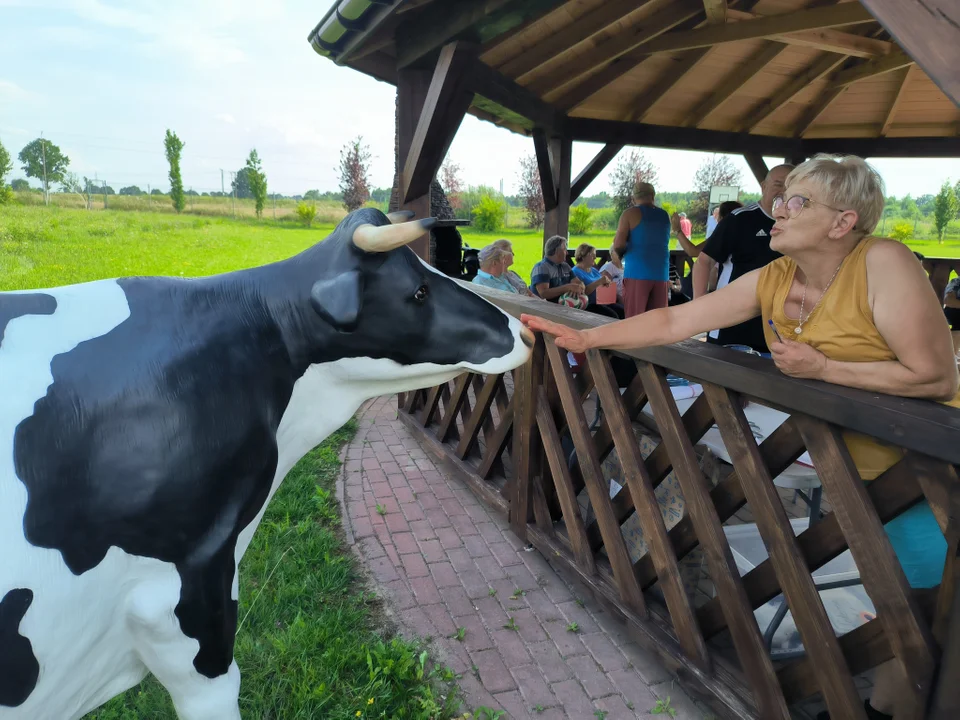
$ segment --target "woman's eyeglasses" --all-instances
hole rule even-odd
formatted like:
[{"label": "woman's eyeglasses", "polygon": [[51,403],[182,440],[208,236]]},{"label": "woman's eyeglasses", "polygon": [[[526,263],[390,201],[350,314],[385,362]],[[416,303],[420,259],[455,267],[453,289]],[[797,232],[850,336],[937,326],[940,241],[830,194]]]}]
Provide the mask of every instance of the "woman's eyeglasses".
[{"label": "woman's eyeglasses", "polygon": [[785,211],[789,219],[797,217],[802,211],[807,204],[818,204],[836,212],[844,212],[839,209],[800,195],[794,195],[786,200],[782,194],[775,197],[773,201],[772,208],[773,212],[777,212],[785,206]]}]

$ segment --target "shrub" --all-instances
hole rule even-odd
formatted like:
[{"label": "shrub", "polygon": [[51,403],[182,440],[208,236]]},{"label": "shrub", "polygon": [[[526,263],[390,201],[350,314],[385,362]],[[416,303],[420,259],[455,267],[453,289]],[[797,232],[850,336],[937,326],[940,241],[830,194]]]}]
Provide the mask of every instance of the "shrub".
[{"label": "shrub", "polygon": [[300,202],[296,208],[296,214],[299,221],[306,227],[310,227],[315,219],[317,210],[316,205],[312,203]]},{"label": "shrub", "polygon": [[616,209],[611,207],[593,211],[591,218],[594,227],[610,230],[616,230],[619,219],[619,215],[616,211]]},{"label": "shrub", "polygon": [[506,204],[503,201],[486,194],[480,198],[479,203],[473,208],[472,212],[474,219],[474,227],[481,232],[496,232],[502,229],[504,225],[504,220],[507,210]]},{"label": "shrub", "polygon": [[579,235],[584,235],[593,227],[593,220],[592,213],[585,203],[573,207],[570,213],[569,224],[570,234]]},{"label": "shrub", "polygon": [[900,241],[905,241],[909,239],[913,236],[913,226],[910,222],[904,221],[898,221],[892,225],[889,235],[890,238]]}]

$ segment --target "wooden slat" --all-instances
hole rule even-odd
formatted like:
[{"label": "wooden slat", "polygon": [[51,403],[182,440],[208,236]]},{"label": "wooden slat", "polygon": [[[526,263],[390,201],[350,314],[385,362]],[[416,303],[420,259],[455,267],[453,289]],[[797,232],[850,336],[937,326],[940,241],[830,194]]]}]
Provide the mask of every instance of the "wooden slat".
[{"label": "wooden slat", "polygon": [[470,378],[470,373],[464,373],[456,379],[454,388],[449,401],[446,405],[444,414],[437,431],[437,437],[441,443],[446,442],[451,433],[451,428],[456,429],[456,418],[462,406],[466,399]]},{"label": "wooden slat", "polygon": [[550,150],[547,135],[541,130],[537,129],[532,133],[544,204],[546,212],[557,208],[557,184],[558,180]]},{"label": "wooden slat", "polygon": [[572,375],[564,353],[555,344],[551,337],[546,337],[545,341],[549,362],[555,378],[583,474],[592,506],[598,518],[605,547],[615,576],[621,599],[627,607],[643,616],[647,615],[647,609],[633,570],[629,555],[610,503],[608,484],[604,481],[582,406],[576,397]]},{"label": "wooden slat", "polygon": [[484,480],[488,479],[498,459],[503,452],[509,440],[513,424],[514,398],[511,398],[506,410],[502,413],[500,422],[490,439],[486,443],[485,453],[478,468],[478,473]]},{"label": "wooden slat", "polygon": [[571,180],[572,176],[572,138],[566,137],[551,137],[548,142],[550,161],[553,172],[556,190],[556,202],[554,208],[547,207],[544,219],[544,240],[554,235],[568,236]]},{"label": "wooden slat", "polygon": [[643,120],[649,113],[658,101],[669,94],[672,89],[690,72],[700,63],[709,52],[710,48],[700,48],[679,54],[675,59],[675,63],[658,78],[653,84],[631,100],[628,104],[631,109],[627,113],[623,119],[629,122],[638,122]]},{"label": "wooden slat", "polygon": [[707,22],[712,25],[715,24],[723,24],[726,22],[727,10],[727,0],[703,0],[704,7],[706,14]]},{"label": "wooden slat", "polygon": [[645,363],[640,370],[651,404],[669,450],[689,514],[706,555],[717,594],[721,597],[731,630],[731,637],[756,700],[759,714],[764,720],[778,718],[788,720],[790,714],[776,679],[776,675],[739,576],[738,570],[715,509],[707,492],[692,444],[683,429],[680,416],[663,373],[656,367]]},{"label": "wooden slat", "polygon": [[557,495],[563,511],[563,520],[576,560],[577,566],[586,573],[591,574],[597,572],[593,554],[587,542],[583,520],[574,490],[556,426],[549,410],[545,392],[542,386],[537,389],[540,394],[537,407],[537,420],[550,469],[553,477]]},{"label": "wooden slat", "polygon": [[[867,490],[882,522],[886,522],[918,502],[922,494],[908,463],[901,461],[867,486]],[[797,541],[808,568],[811,572],[838,556],[847,549],[847,544],[836,518],[833,514],[827,514],[822,520],[797,536]],[[752,607],[756,609],[780,593],[780,586],[772,561],[768,558],[744,575],[742,580]],[[701,626],[706,637],[711,637],[726,627],[721,603],[715,599],[702,606],[698,611]],[[794,431],[795,437],[799,440],[798,432]],[[765,458],[765,463],[770,467],[770,462]]]},{"label": "wooden slat", "polygon": [[754,153],[745,153],[743,156],[758,183],[763,183],[769,170],[762,156]]},{"label": "wooden slat", "polygon": [[655,567],[677,636],[685,652],[699,667],[707,670],[710,666],[709,653],[695,618],[692,606],[684,588],[676,556],[670,543],[660,506],[655,494],[652,482],[634,436],[630,419],[626,411],[611,367],[606,357],[596,350],[588,350],[587,357],[604,410],[608,417],[626,485],[644,530],[644,537]]},{"label": "wooden slat", "polygon": [[846,91],[848,85],[846,85],[826,89],[819,95],[816,101],[806,109],[801,117],[794,127],[793,133],[794,137],[802,137],[805,133],[837,98]]},{"label": "wooden slat", "polygon": [[819,684],[832,717],[867,719],[862,703],[814,581],[807,568],[788,517],[769,471],[763,462],[738,397],[722,387],[705,382],[704,393],[708,398],[725,445],[739,473],[741,484],[806,650],[813,661]]},{"label": "wooden slat", "polygon": [[574,180],[571,186],[570,198],[571,202],[576,201],[622,149],[622,145],[607,143],[599,151]]},{"label": "wooden slat", "polygon": [[[795,426],[789,419],[775,430],[760,446],[761,457],[773,475],[785,470],[804,452],[803,443]],[[710,497],[721,523],[725,522],[747,503],[738,473],[736,469],[720,482],[710,491]],[[699,544],[694,525],[688,513],[671,529],[669,535],[678,558],[683,558]],[[702,632],[708,638],[717,632],[716,627],[726,628],[726,622],[721,601],[715,598],[698,610],[698,617]],[[635,568],[642,587],[646,589],[656,581],[656,571],[649,559],[645,556],[636,561]],[[754,603],[747,580],[749,575],[741,579],[750,602]],[[773,581],[778,593],[779,587],[774,574]],[[703,608],[710,608],[714,613],[705,613]]]},{"label": "wooden slat", "polygon": [[543,96],[646,43],[688,19],[703,12],[701,0],[676,0],[667,7],[653,15],[641,26],[615,36],[586,52],[555,64],[550,70],[529,83],[527,87],[536,94]]},{"label": "wooden slat", "polygon": [[415,14],[403,22],[395,34],[397,45],[396,67],[405,68],[424,58],[484,18],[507,4],[508,0],[446,0],[428,12]]},{"label": "wooden slat", "polygon": [[919,609],[909,594],[906,578],[838,430],[834,427],[799,414],[797,422],[822,483],[858,568],[863,585],[873,601],[899,664],[908,681],[912,709],[911,716],[920,717],[925,709],[932,684],[935,665],[935,646],[930,631],[920,616]]},{"label": "wooden slat", "polygon": [[537,95],[477,59],[470,73],[470,87],[473,92],[518,114],[530,121],[536,127],[561,132],[564,126],[565,117],[557,108],[543,100]]},{"label": "wooden slat", "polygon": [[465,423],[464,431],[459,444],[454,453],[461,459],[466,458],[477,442],[482,423],[488,417],[499,379],[498,375],[492,374],[487,376],[479,393],[476,397],[476,403],[469,420]]},{"label": "wooden slat", "polygon": [[960,513],[956,506],[956,498],[953,498],[946,536],[948,549],[945,566],[934,617],[934,633],[942,649],[942,655],[936,687],[931,707],[931,717],[935,720],[946,720],[960,717],[960,684],[956,681],[960,673]]},{"label": "wooden slat", "polygon": [[419,400],[424,391],[420,389],[416,389],[407,393],[404,399],[404,411],[409,414],[415,411],[418,406]]},{"label": "wooden slat", "polygon": [[538,334],[530,360],[517,370],[513,398],[514,402],[513,445],[514,451],[509,518],[512,531],[521,539],[526,539],[526,528],[532,513],[532,477],[540,472],[538,465],[540,458],[540,438],[536,430],[536,405],[538,398],[537,388],[542,382],[544,359],[544,343]]},{"label": "wooden slat", "polygon": [[753,77],[784,51],[785,46],[775,42],[768,42],[743,62],[738,64],[730,74],[702,101],[689,113],[683,124],[687,127],[697,127],[705,120],[707,116],[728,100]]},{"label": "wooden slat", "polygon": [[439,385],[430,389],[425,403],[418,418],[420,423],[424,427],[428,427],[431,423],[439,403],[443,385]]},{"label": "wooden slat", "polygon": [[584,75],[565,87],[562,93],[552,99],[552,104],[562,111],[568,113],[583,103],[598,92],[600,88],[606,87],[621,77],[629,70],[636,69],[653,56],[637,51],[633,51],[607,64],[598,70]]},{"label": "wooden slat", "polygon": [[911,75],[915,71],[916,65],[911,65],[902,71],[902,76],[899,81],[898,86],[890,105],[886,112],[880,135],[885,136],[888,134],[903,96],[904,90],[908,85]]}]

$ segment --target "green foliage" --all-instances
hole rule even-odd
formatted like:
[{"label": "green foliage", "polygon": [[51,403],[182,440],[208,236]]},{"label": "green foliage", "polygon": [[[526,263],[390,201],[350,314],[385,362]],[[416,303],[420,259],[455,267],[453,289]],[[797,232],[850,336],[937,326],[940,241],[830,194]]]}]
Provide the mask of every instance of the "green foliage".
[{"label": "green foliage", "polygon": [[133,185],[131,186],[127,186],[120,189],[119,195],[124,196],[139,196],[145,193],[137,186]]},{"label": "green foliage", "polygon": [[937,233],[938,240],[942,243],[944,231],[949,221],[954,218],[957,214],[960,203],[948,179],[943,184],[934,201],[934,221]]},{"label": "green foliage", "polygon": [[169,168],[169,178],[171,185],[170,196],[174,209],[179,213],[185,209],[185,199],[180,166],[181,154],[185,145],[176,134],[167,129],[164,141],[165,153]]},{"label": "green foliage", "polygon": [[543,226],[545,217],[545,203],[537,159],[534,155],[529,155],[522,158],[520,162],[520,170],[518,174],[519,182],[519,195],[526,212],[527,226],[531,228],[538,228]]},{"label": "green foliage", "polygon": [[489,195],[483,195],[480,199],[479,203],[471,210],[474,218],[474,226],[479,232],[491,233],[500,231],[504,225],[504,218],[507,210],[506,205],[503,201]]},{"label": "green foliage", "polygon": [[908,193],[900,202],[901,216],[909,219],[913,219],[920,215],[919,209],[915,200]]},{"label": "green foliage", "polygon": [[296,214],[300,223],[309,228],[312,224],[316,216],[317,209],[315,203],[300,202],[296,208]]},{"label": "green foliage", "polygon": [[341,151],[339,169],[339,185],[343,198],[344,205],[349,213],[363,206],[370,198],[369,171],[370,161],[372,157],[369,146],[363,143],[363,138],[359,136],[344,145]]},{"label": "green foliage", "polygon": [[27,192],[31,190],[29,183],[26,179],[20,178],[12,180],[10,186],[13,191],[20,192]]},{"label": "green foliage", "polygon": [[903,242],[911,238],[913,234],[913,226],[910,222],[904,221],[899,221],[892,224],[889,234],[890,238]]},{"label": "green foliage", "polygon": [[320,199],[320,195],[319,191],[315,189],[311,189],[306,192],[303,196],[303,200],[316,200]]},{"label": "green foliage", "polygon": [[262,217],[262,213],[267,194],[267,182],[265,174],[262,169],[261,162],[256,149],[252,149],[247,159],[245,169],[248,170],[248,176],[251,193],[255,202],[255,211],[258,219]]},{"label": "green foliage", "polygon": [[616,209],[611,207],[600,209],[592,212],[593,227],[598,228],[602,228],[608,230],[615,230],[619,221],[619,214],[616,213]]},{"label": "green foliage", "polygon": [[1,142],[0,144],[0,188],[5,187],[5,177],[12,169],[13,165],[11,156]]},{"label": "green foliage", "polygon": [[12,189],[8,186],[4,185],[0,185],[0,205],[8,204],[13,202],[16,198],[16,197]]},{"label": "green foliage", "polygon": [[672,718],[676,716],[677,712],[671,705],[671,699],[669,695],[664,699],[659,699],[655,705],[651,710],[651,714],[655,715],[664,714],[668,715]]},{"label": "green foliage", "polygon": [[573,207],[570,212],[569,223],[569,230],[571,235],[584,235],[592,228],[593,224],[592,212],[584,203]]},{"label": "green foliage", "polygon": [[20,151],[18,158],[22,164],[22,169],[26,175],[40,180],[43,185],[44,194],[49,193],[49,184],[62,182],[69,163],[69,158],[63,154],[58,146],[43,138],[38,138],[28,144]]},{"label": "green foliage", "polygon": [[[711,188],[715,186],[742,186],[742,176],[740,170],[734,165],[729,156],[723,155],[715,155],[701,163],[695,175],[694,182],[697,193],[696,197],[688,206],[686,210],[694,228],[701,229],[705,227],[709,205],[709,197]],[[745,202],[741,197],[740,201]]]}]

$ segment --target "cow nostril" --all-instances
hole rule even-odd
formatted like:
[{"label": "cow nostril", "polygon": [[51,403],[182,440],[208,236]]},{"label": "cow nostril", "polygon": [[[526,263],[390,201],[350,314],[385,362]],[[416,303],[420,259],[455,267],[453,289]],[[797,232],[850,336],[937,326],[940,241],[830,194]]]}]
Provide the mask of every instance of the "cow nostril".
[{"label": "cow nostril", "polygon": [[535,337],[532,331],[526,327],[522,327],[520,333],[521,338],[526,347],[533,348],[535,344]]}]

